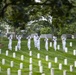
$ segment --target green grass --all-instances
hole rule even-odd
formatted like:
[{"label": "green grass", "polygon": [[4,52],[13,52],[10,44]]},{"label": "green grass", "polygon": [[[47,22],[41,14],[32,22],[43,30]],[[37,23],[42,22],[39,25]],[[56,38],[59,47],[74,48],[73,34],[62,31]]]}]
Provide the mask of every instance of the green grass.
[{"label": "green grass", "polygon": [[[60,50],[54,51],[53,47],[49,47],[49,50],[47,51],[45,50],[44,45],[45,44],[43,39],[42,41],[41,39],[41,49],[39,52],[34,46],[33,39],[32,41],[32,45],[31,43],[32,47],[31,45],[32,56],[29,56],[29,52],[30,52],[27,47],[27,40],[22,40],[21,47],[22,47],[20,51],[15,51],[15,46],[17,43],[17,41],[15,40],[13,40],[13,49],[12,51],[8,50],[8,40],[5,40],[2,42],[3,44],[2,48],[1,46],[2,52],[2,54],[0,54],[0,64],[1,70],[0,75],[7,75],[7,68],[10,68],[11,68],[11,72],[11,75],[17,75],[17,71],[19,70],[19,64],[22,62],[24,65],[22,70],[20,71],[22,71],[22,75],[29,75],[29,63],[30,65],[29,61],[30,57],[31,57],[33,61],[32,65],[33,67],[33,71],[32,69],[33,74],[31,75],[41,75],[41,73],[39,73],[39,71],[38,60],[39,60],[41,60],[43,68],[43,73],[45,73],[45,75],[50,75],[50,70],[52,70],[48,68],[48,62],[51,62],[52,66],[52,68],[54,68],[55,75],[63,75],[63,70],[67,70],[67,75],[76,75],[76,67],[73,67],[73,72],[70,72],[70,65],[74,65],[74,61],[76,61],[76,56],[73,55],[73,50],[76,49],[75,42],[76,44],[76,39],[72,40],[74,39],[68,39],[67,41],[68,53],[65,53],[62,49],[61,41],[59,38],[58,43],[60,46]],[[68,65],[64,65],[64,59],[67,58],[68,60]],[[14,61],[14,67],[12,67],[12,69],[10,66],[10,61]],[[62,63],[62,70],[59,70],[58,67],[59,63]],[[58,57],[58,62],[56,63],[54,62],[54,58],[57,57]],[[47,61],[45,60],[45,56],[47,55],[49,56],[49,60]],[[4,58],[6,63],[4,64],[6,65],[2,65],[2,59]],[[13,52],[17,53],[16,54],[16,58],[11,57],[13,56]],[[21,55],[24,55],[24,61],[21,61]],[[5,55],[6,51],[7,50],[9,51],[9,55],[7,56]],[[70,47],[69,44],[71,42],[73,42],[73,47]],[[37,53],[40,53],[40,58],[38,59],[37,58]]]}]

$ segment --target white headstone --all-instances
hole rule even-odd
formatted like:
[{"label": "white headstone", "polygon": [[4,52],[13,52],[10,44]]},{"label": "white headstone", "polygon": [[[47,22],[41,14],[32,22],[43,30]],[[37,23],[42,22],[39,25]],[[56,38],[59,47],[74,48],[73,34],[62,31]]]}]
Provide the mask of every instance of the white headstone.
[{"label": "white headstone", "polygon": [[21,55],[21,61],[25,60],[24,59],[24,55]]},{"label": "white headstone", "polygon": [[74,35],[72,35],[72,39],[74,39]]},{"label": "white headstone", "polygon": [[39,60],[40,57],[40,53],[37,53],[37,57]]},{"label": "white headstone", "polygon": [[73,50],[73,55],[76,55],[76,50]]},{"label": "white headstone", "polygon": [[70,47],[72,47],[72,42],[70,42]]},{"label": "white headstone", "polygon": [[7,75],[11,75],[11,73],[10,68],[7,68]]},{"label": "white headstone", "polygon": [[52,47],[52,42],[50,42],[50,47]]},{"label": "white headstone", "polygon": [[67,59],[64,59],[64,65],[67,65]]},{"label": "white headstone", "polygon": [[23,63],[20,63],[20,69],[23,69]]},{"label": "white headstone", "polygon": [[21,70],[18,70],[18,75],[21,75]]},{"label": "white headstone", "polygon": [[50,69],[52,65],[50,61],[48,64],[48,68]]},{"label": "white headstone", "polygon": [[60,50],[60,45],[57,45],[57,49]]},{"label": "white headstone", "polygon": [[8,49],[6,52],[6,56],[8,56]]},{"label": "white headstone", "polygon": [[58,62],[58,58],[56,56],[55,58],[55,63],[57,63]]},{"label": "white headstone", "polygon": [[63,64],[59,63],[59,70],[62,70],[62,65]]},{"label": "white headstone", "polygon": [[29,51],[29,56],[32,56],[32,51]]},{"label": "white headstone", "polygon": [[13,58],[15,58],[16,57],[16,53],[14,51],[13,53]]},{"label": "white headstone", "polygon": [[63,70],[63,75],[66,75],[66,70]]},{"label": "white headstone", "polygon": [[29,67],[29,71],[32,71],[32,64],[30,64]]},{"label": "white headstone", "polygon": [[17,51],[17,46],[15,46],[15,51]]},{"label": "white headstone", "polygon": [[41,60],[39,60],[38,63],[39,66],[42,66]]},{"label": "white headstone", "polygon": [[46,55],[46,61],[48,61],[48,55]]},{"label": "white headstone", "polygon": [[68,48],[66,46],[65,50],[66,54],[68,52]]},{"label": "white headstone", "polygon": [[29,63],[32,63],[32,58],[30,58]]},{"label": "white headstone", "polygon": [[40,74],[43,75],[45,75],[45,73]]},{"label": "white headstone", "polygon": [[74,67],[76,67],[76,61],[74,61]]},{"label": "white headstone", "polygon": [[43,66],[39,66],[39,72],[42,73],[43,71]]},{"label": "white headstone", "polygon": [[5,59],[2,59],[2,65],[5,65]]},{"label": "white headstone", "polygon": [[0,50],[0,55],[1,53],[1,48]]},{"label": "white headstone", "polygon": [[73,70],[73,65],[70,65],[70,72],[74,71]]},{"label": "white headstone", "polygon": [[32,71],[31,72],[30,70],[29,75],[32,75]]},{"label": "white headstone", "polygon": [[51,68],[51,75],[54,75],[54,68]]},{"label": "white headstone", "polygon": [[12,67],[14,66],[14,62],[12,60],[10,63],[11,68]]}]

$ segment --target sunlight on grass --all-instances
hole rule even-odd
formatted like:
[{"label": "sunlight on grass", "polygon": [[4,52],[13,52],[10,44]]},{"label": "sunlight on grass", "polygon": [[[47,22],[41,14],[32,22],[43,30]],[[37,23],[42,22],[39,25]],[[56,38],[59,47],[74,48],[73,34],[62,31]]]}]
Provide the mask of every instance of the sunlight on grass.
[{"label": "sunlight on grass", "polygon": [[[76,61],[76,56],[73,55],[73,50],[76,49],[75,42],[76,44],[76,40],[69,39],[68,41],[67,39],[67,43],[68,51],[66,54],[62,49],[62,46],[60,40],[58,43],[60,46],[60,50],[55,51],[53,48],[54,47],[49,47],[49,50],[47,51],[45,50],[44,45],[45,44],[43,40],[41,40],[41,48],[39,52],[34,46],[33,41],[32,39],[32,43],[31,50],[28,50],[27,45],[27,40],[22,40],[21,49],[22,50],[16,51],[15,50],[15,46],[17,43],[18,42],[14,40],[13,43],[13,50],[11,51],[7,49],[8,42],[7,40],[3,41],[3,45],[4,43],[3,47],[1,47],[0,62],[0,75],[7,75],[7,70],[9,67],[11,71],[11,75],[15,75],[19,74],[17,73],[20,68],[20,63],[23,63],[23,68],[21,70],[22,74],[20,75],[29,75],[29,67],[30,63],[29,61],[31,57],[32,59],[32,64],[31,62],[32,66],[32,72],[33,74],[31,75],[41,75],[41,73],[39,71],[39,59],[41,62],[41,64],[43,68],[43,73],[45,73],[45,75],[52,75],[50,74],[51,70],[52,67],[53,69],[54,67],[54,75],[63,75],[63,70],[66,70],[67,71],[67,75],[76,75],[76,66],[74,66],[74,62]],[[59,63],[62,63],[62,70],[59,70]],[[73,70],[71,73],[70,70],[70,65],[73,65]],[[73,43],[73,47],[70,47],[69,45],[70,41]],[[24,60],[22,62],[21,58],[21,54],[22,55],[24,56]],[[5,59],[5,63],[3,66],[2,63],[2,59]],[[67,65],[64,64],[64,59],[67,59]],[[48,69],[48,63],[51,62],[51,67],[50,69],[49,67]],[[15,52],[16,54],[16,58],[13,58],[13,53]],[[10,62],[13,61],[14,65],[13,63],[13,67],[10,66]],[[55,63],[55,57],[56,57],[58,58],[57,63]],[[29,56],[29,52],[32,51],[32,56]],[[40,53],[40,58],[37,58],[37,54]],[[6,50],[8,50],[8,51],[8,56],[6,56]],[[46,62],[46,59],[45,59],[48,54],[48,59]]]}]

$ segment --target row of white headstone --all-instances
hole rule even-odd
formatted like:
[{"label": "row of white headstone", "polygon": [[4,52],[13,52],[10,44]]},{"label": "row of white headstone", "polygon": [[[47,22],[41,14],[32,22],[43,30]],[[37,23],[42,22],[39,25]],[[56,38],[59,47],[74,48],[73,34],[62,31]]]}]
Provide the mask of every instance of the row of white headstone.
[{"label": "row of white headstone", "polygon": [[[64,65],[67,65],[68,64],[68,60],[66,59],[64,59]],[[58,63],[58,58],[56,56],[54,59],[55,64],[56,63]],[[50,60],[49,59],[48,55],[46,55],[45,58],[46,61]],[[2,65],[6,64],[5,63],[5,59],[2,59]],[[21,59],[23,62],[24,58],[24,55],[21,55]],[[38,60],[40,57],[40,53],[38,53],[37,56]],[[32,57],[30,57],[29,62],[32,63]],[[76,68],[76,62],[75,60],[74,65]],[[11,61],[11,65],[13,62],[14,61]],[[12,57],[17,57],[15,55]],[[30,53],[30,55],[31,55],[31,54]]]},{"label": "row of white headstone", "polygon": [[[54,68],[51,68],[51,75],[54,75]],[[63,75],[67,75],[67,71],[65,70],[63,70]]]},{"label": "row of white headstone", "polygon": [[[7,68],[7,75],[11,75],[11,69],[9,68]],[[18,70],[18,75],[21,75],[21,69]]]},{"label": "row of white headstone", "polygon": [[[9,55],[9,51],[7,49],[5,55],[8,56]],[[13,58],[16,58],[16,52],[13,52]],[[73,50],[73,55],[76,56],[76,50]],[[21,55],[21,59],[23,62],[24,58],[24,55]],[[32,56],[32,51],[29,51],[29,56]],[[37,53],[37,58],[40,58],[40,53]],[[46,61],[48,61],[48,55],[46,55]],[[2,51],[0,48],[0,53],[1,55]]]},{"label": "row of white headstone", "polygon": [[[58,45],[57,44],[56,49],[60,50],[60,45]],[[73,46],[72,42],[70,42],[69,45],[71,48]],[[51,41],[50,43],[50,47],[53,47],[53,45]],[[65,47],[64,51],[67,52],[67,47]]]},{"label": "row of white headstone", "polygon": [[[11,68],[7,68],[7,75],[11,75]],[[54,68],[51,68],[50,75],[54,75]],[[16,75],[22,75],[21,69],[19,69],[17,73],[19,73]],[[63,75],[67,75],[66,72],[68,71],[64,70],[63,71]],[[42,66],[40,66],[40,72],[42,72]],[[32,71],[31,72],[30,70],[29,75],[32,75]],[[43,75],[45,75],[45,73],[40,74]],[[1,66],[0,68],[0,73],[1,71]],[[31,66],[31,65],[30,64],[30,66]]]},{"label": "row of white headstone", "polygon": [[[16,54],[17,53],[13,52],[13,58],[16,58]],[[21,59],[23,62],[24,58],[24,55],[21,55]],[[8,56],[9,52],[10,51],[6,50],[6,56]],[[73,50],[73,55],[76,55],[76,50]],[[29,56],[32,56],[32,51],[29,51]],[[37,53],[37,58],[40,58],[40,53]],[[48,61],[48,55],[46,55],[46,61]],[[1,53],[1,48],[0,50],[0,55]],[[55,59],[56,59],[56,58],[55,57]]]},{"label": "row of white headstone", "polygon": [[[40,59],[38,62],[39,70],[39,72],[42,73],[42,75],[43,75],[43,68],[41,61]],[[51,70],[51,75],[54,75],[54,68],[51,68],[51,62],[48,63],[48,68],[52,69]],[[23,63],[20,63],[20,69],[18,71],[18,75],[21,75],[21,69],[23,69]],[[32,72],[32,64],[30,64],[29,67],[29,72],[30,70],[29,75],[33,75],[31,74]],[[11,71],[10,70],[12,69],[8,68],[7,69],[7,75],[11,75]],[[73,65],[70,65],[70,72],[73,72]],[[62,70],[62,64],[60,62],[59,66],[59,70]],[[66,71],[63,71],[63,75],[66,75],[65,72]],[[1,66],[0,68],[0,73],[1,71]]]},{"label": "row of white headstone", "polygon": [[[39,72],[43,74],[43,67],[41,63],[41,60],[38,61],[39,68]],[[23,63],[20,63],[20,69],[18,71],[18,75],[21,75],[21,69],[23,69]],[[32,64],[30,64],[29,67],[29,72],[30,70],[29,75],[33,75],[31,74],[32,72]],[[70,72],[74,71],[73,70],[73,65],[70,65]],[[10,68],[8,68],[7,71],[7,75],[10,75],[11,71],[10,73]],[[59,70],[62,70],[62,64],[60,62],[59,66]],[[51,75],[54,75],[54,69],[51,68]],[[48,67],[49,68],[52,66],[50,64],[51,64],[50,62]],[[0,73],[1,71],[1,66],[0,68]],[[65,71],[64,74],[62,75],[65,75]],[[50,67],[49,67],[49,66],[50,66]]]},{"label": "row of white headstone", "polygon": [[[41,60],[38,61],[39,71],[41,73],[43,73],[43,68]],[[32,58],[30,58],[29,63],[30,63],[29,68],[30,74],[32,70]],[[70,65],[70,72],[74,71],[73,70],[73,66],[74,67],[76,67],[76,60],[74,63],[74,66],[72,65]],[[10,67],[14,67],[14,62],[12,61],[10,61]],[[52,66],[51,62],[48,62],[48,68],[52,68]],[[62,65],[63,64],[59,63],[59,70],[62,70]],[[67,59],[64,59],[64,65],[69,65],[67,63]],[[2,65],[5,65],[5,59],[2,59]],[[23,63],[20,63],[20,69],[23,69]],[[57,63],[57,57],[55,57],[55,63]],[[1,70],[1,69],[0,68],[0,70]]]},{"label": "row of white headstone", "polygon": [[[46,60],[47,62],[49,60],[49,56],[47,54],[45,58]],[[13,52],[13,58],[16,58],[16,54],[17,53]],[[40,53],[37,53],[37,57],[39,60],[40,56]],[[24,58],[24,55],[21,55],[21,59],[23,62]],[[73,55],[76,55],[76,50],[73,50]],[[29,56],[32,56],[32,51],[29,51]],[[58,60],[57,56],[56,58],[55,56],[55,62],[59,61]],[[8,56],[8,52],[10,51],[6,50],[6,56]],[[1,53],[1,48],[0,50],[0,55]]]}]

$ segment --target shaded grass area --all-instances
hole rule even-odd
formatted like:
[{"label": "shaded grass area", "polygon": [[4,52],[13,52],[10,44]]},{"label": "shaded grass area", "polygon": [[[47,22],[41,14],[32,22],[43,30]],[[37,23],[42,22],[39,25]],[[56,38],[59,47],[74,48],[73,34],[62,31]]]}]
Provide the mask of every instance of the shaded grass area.
[{"label": "shaded grass area", "polygon": [[[15,51],[15,47],[17,43],[17,42],[15,39],[13,42],[13,46],[12,44],[13,48],[12,51],[8,50],[8,40],[4,40],[2,43],[4,44],[2,48],[1,46],[2,52],[0,55],[0,64],[1,70],[0,75],[8,75],[6,74],[7,72],[7,68],[11,68],[11,75],[17,75],[17,71],[18,71],[20,67],[20,63],[23,63],[24,67],[23,65],[23,69],[21,69],[22,73],[22,75],[29,75],[29,66],[30,62],[29,64],[29,59],[32,58],[33,62],[32,61],[33,71],[32,69],[33,74],[31,75],[41,75],[41,73],[39,71],[38,61],[41,60],[43,68],[43,73],[45,73],[45,75],[50,75],[50,70],[52,70],[48,68],[48,64],[50,61],[52,65],[51,68],[54,68],[55,75],[63,75],[63,70],[67,70],[67,75],[76,75],[76,67],[73,67],[73,72],[70,72],[70,65],[74,65],[74,61],[76,61],[76,56],[73,55],[73,50],[76,49],[75,42],[76,44],[76,39],[72,40],[74,39],[68,39],[67,41],[68,53],[65,53],[62,49],[61,41],[62,40],[58,39],[58,43],[60,46],[60,50],[54,51],[56,50],[52,49],[54,48],[49,46],[49,50],[47,52],[45,49],[45,43],[43,39],[41,41],[41,47],[40,51],[36,50],[38,49],[34,47],[34,44],[32,39],[31,46],[32,56],[29,56],[29,52],[30,52],[27,47],[27,40],[22,40],[21,46],[21,50],[17,51]],[[68,64],[66,65],[64,65],[64,59],[67,59],[68,60]],[[13,61],[14,61],[14,67],[10,67],[10,62]],[[62,70],[57,69],[59,68],[59,63],[62,63]],[[56,56],[57,58],[58,56],[58,61],[56,64],[54,61]],[[48,55],[49,59],[47,62],[45,59],[46,55]],[[5,59],[5,65],[2,65],[2,59]],[[9,51],[9,55],[7,56],[5,55],[6,51],[7,50]],[[24,59],[22,62],[21,59],[21,55],[24,55]],[[16,54],[16,58],[13,58],[13,53],[15,52]],[[37,53],[40,53],[40,57],[38,60],[37,56]],[[73,47],[70,47],[69,44],[71,42],[73,43]],[[50,41],[49,42],[50,44]]]}]

